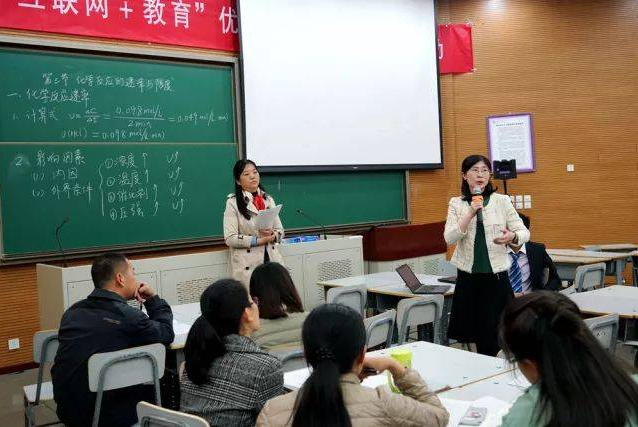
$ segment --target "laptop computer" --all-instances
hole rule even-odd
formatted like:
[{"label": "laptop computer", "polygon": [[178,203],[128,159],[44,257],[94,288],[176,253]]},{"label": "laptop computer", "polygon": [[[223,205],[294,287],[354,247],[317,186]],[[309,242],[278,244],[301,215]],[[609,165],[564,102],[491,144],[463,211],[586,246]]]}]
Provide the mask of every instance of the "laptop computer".
[{"label": "laptop computer", "polygon": [[447,285],[425,285],[420,282],[418,278],[407,264],[404,264],[396,268],[396,271],[413,294],[444,294],[452,287]]}]

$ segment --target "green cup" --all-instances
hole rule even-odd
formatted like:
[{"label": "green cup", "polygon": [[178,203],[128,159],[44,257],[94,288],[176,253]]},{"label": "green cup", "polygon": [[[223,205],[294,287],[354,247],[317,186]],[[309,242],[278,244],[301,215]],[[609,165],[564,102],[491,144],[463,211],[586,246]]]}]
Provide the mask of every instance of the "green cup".
[{"label": "green cup", "polygon": [[[405,348],[396,348],[390,350],[389,355],[391,357],[398,361],[404,368],[408,369],[412,367],[412,350]],[[396,393],[401,393],[394,383],[393,378],[389,370],[387,371],[388,383],[391,390]]]}]

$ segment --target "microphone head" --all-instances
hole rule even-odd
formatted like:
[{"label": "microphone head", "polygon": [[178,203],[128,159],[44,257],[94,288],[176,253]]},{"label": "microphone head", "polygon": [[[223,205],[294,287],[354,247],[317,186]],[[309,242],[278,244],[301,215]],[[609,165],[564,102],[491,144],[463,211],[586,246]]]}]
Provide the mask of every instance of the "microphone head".
[{"label": "microphone head", "polygon": [[481,190],[480,186],[475,186],[472,191],[472,194],[477,195],[478,195],[482,194],[482,190]]}]

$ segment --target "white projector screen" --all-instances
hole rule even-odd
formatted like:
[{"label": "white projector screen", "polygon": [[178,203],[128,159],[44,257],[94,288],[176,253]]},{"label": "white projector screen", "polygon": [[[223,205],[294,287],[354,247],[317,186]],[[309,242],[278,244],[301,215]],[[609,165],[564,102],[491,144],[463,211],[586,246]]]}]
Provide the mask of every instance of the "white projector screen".
[{"label": "white projector screen", "polygon": [[245,144],[243,153],[262,168],[273,171],[302,170],[396,169],[442,168],[439,95],[436,45],[435,7],[433,0],[239,0],[244,107]]}]

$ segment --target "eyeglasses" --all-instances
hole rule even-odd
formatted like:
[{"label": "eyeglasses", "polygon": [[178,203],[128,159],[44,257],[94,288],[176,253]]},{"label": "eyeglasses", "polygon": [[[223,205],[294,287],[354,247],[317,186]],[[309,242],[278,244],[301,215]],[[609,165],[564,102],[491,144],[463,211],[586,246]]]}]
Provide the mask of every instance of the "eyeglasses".
[{"label": "eyeglasses", "polygon": [[485,168],[480,169],[476,168],[472,168],[468,170],[468,172],[472,172],[474,174],[491,174],[491,172],[489,169]]}]

